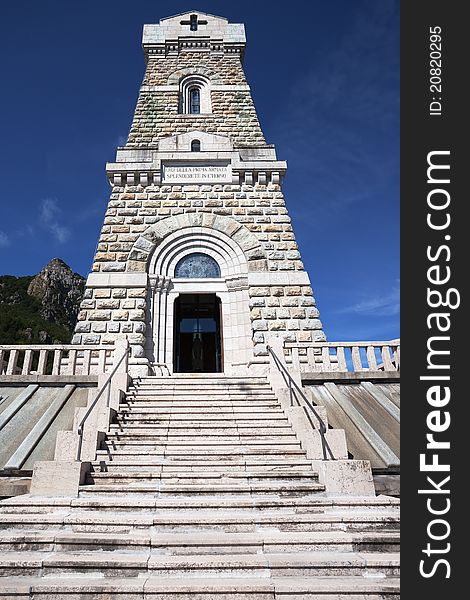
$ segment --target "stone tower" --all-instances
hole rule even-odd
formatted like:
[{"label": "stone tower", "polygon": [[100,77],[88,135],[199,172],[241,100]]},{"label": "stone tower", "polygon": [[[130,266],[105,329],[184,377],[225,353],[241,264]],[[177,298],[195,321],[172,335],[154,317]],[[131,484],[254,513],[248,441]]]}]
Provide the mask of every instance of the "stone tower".
[{"label": "stone tower", "polygon": [[143,40],[146,69],[127,143],[117,150],[116,162],[106,165],[112,191],[74,337],[74,343],[109,344],[126,335],[132,347],[131,371],[146,374],[149,367],[155,370],[166,368],[171,372],[239,372],[268,361],[266,345],[269,336],[280,336],[293,343],[325,340],[309,280],[299,252],[281,188],[287,162],[277,159],[275,147],[265,141],[242,66],[245,49],[244,25],[230,23],[224,18],[194,11],[162,19],[159,24],[144,25]]}]

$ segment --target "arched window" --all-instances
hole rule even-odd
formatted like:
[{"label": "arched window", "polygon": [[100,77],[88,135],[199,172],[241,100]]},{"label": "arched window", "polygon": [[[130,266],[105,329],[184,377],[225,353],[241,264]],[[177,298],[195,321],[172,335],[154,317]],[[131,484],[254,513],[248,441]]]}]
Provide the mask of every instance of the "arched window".
[{"label": "arched window", "polygon": [[200,89],[196,87],[192,87],[189,91],[189,114],[200,114]]},{"label": "arched window", "polygon": [[180,83],[180,105],[179,109],[181,114],[192,114],[196,115],[201,114],[206,114],[211,112],[210,87],[208,80],[204,77],[199,75],[192,75],[184,78]]},{"label": "arched window", "polygon": [[194,152],[200,152],[201,148],[201,144],[200,140],[196,139],[193,139],[191,143],[191,151]]},{"label": "arched window", "polygon": [[220,272],[220,268],[217,262],[211,257],[202,253],[192,253],[180,259],[175,268],[175,278],[218,278],[221,276]]}]

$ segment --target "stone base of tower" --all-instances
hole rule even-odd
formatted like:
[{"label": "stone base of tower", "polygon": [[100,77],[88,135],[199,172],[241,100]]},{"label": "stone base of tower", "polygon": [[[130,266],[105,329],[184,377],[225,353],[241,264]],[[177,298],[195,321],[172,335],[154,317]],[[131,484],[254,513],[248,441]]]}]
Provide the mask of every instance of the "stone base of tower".
[{"label": "stone base of tower", "polygon": [[[309,343],[325,340],[307,273],[299,261],[277,261],[272,257],[290,254],[285,251],[267,252],[257,236],[233,217],[203,212],[193,212],[159,219],[157,223],[146,227],[132,245],[128,261],[117,264],[95,261],[94,272],[89,275],[73,342],[77,344],[112,344],[116,339],[127,338],[132,348],[132,362],[141,368],[133,370],[135,374],[144,374],[142,359],[148,359],[154,374],[178,372],[239,372],[241,368],[267,362],[266,340],[273,335],[280,336],[287,342]],[[205,354],[216,353],[218,358],[205,366],[190,365],[178,354],[181,348],[190,348],[194,340],[187,340],[189,331],[185,331],[192,317],[196,330],[197,305],[212,302],[213,308],[210,317],[215,323],[211,331],[209,323],[203,324],[201,332],[194,330],[193,335],[216,336],[204,349]],[[208,197],[215,195],[221,196],[254,195],[263,203],[262,187],[270,197],[279,186],[272,184],[265,186],[172,186],[184,190],[179,193],[186,197],[185,188],[198,189],[193,195]],[[181,263],[201,256],[206,260],[213,259],[220,271],[217,277],[191,277],[176,270]],[[168,196],[172,193],[153,186],[136,194],[137,188],[125,188],[116,196],[126,198]],[[156,204],[152,202],[123,200],[122,206]],[[149,208],[135,208],[130,212],[147,212]],[[282,247],[294,247],[296,242],[286,241]],[[286,228],[285,224],[273,224],[273,229]],[[115,242],[112,247],[125,246],[124,242]],[[127,214],[128,208],[116,210]],[[289,238],[289,231],[281,236]],[[108,268],[121,272],[107,272]],[[220,191],[230,187],[230,192]],[[250,195],[245,188],[253,190]],[[208,321],[207,317],[197,322]],[[235,190],[246,190],[238,194]],[[191,315],[191,301],[194,307]]]},{"label": "stone base of tower", "polygon": [[[99,598],[103,597],[153,599],[200,597],[208,600],[282,597],[338,600],[349,597],[398,599],[398,540],[399,504],[394,498],[374,497],[370,468],[365,461],[321,460],[321,446],[306,436],[307,429],[283,390],[263,377],[175,376],[134,378],[125,394],[109,401],[116,409],[84,482],[79,480],[78,463],[57,462],[48,465],[40,462],[35,470],[31,494],[0,502],[1,546],[0,574],[3,578],[0,598]],[[345,456],[344,438],[329,438],[333,452]],[[76,488],[72,490],[69,483],[76,475]],[[325,410],[319,416],[326,420]]]}]

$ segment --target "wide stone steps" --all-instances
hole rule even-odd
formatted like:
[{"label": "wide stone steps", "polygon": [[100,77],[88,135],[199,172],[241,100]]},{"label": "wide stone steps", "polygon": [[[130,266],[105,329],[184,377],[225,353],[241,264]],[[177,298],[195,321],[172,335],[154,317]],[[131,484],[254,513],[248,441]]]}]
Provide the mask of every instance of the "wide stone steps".
[{"label": "wide stone steps", "polygon": [[[269,509],[253,513],[248,509],[229,510],[199,509],[173,511],[169,510],[157,514],[144,511],[135,512],[131,509],[127,511],[101,510],[97,505],[103,498],[88,498],[90,503],[95,502],[96,510],[81,510],[78,505],[76,510],[67,512],[39,513],[18,513],[0,514],[0,530],[18,530],[41,531],[64,530],[78,532],[109,533],[143,533],[147,534],[208,532],[243,533],[267,531],[288,532],[319,532],[347,531],[370,532],[388,530],[399,530],[399,515],[381,514],[374,514],[370,511],[339,514],[328,514],[312,512],[299,512]],[[143,502],[139,497],[138,502]],[[82,501],[88,500],[82,497]]]},{"label": "wide stone steps", "polygon": [[223,416],[215,418],[209,418],[202,415],[199,416],[191,415],[191,418],[182,418],[178,415],[174,416],[155,415],[155,417],[144,416],[143,418],[135,418],[131,415],[125,415],[119,414],[115,422],[110,425],[110,430],[114,430],[122,428],[127,428],[136,430],[146,428],[185,428],[189,429],[194,428],[198,429],[202,427],[209,428],[255,428],[268,433],[271,431],[277,433],[281,427],[293,432],[292,428],[288,421],[284,418],[279,417],[261,418],[237,418],[233,416]]},{"label": "wide stone steps", "polygon": [[193,394],[167,394],[154,395],[148,394],[128,394],[120,401],[124,405],[133,405],[145,407],[160,406],[177,406],[182,408],[205,407],[209,409],[216,406],[225,406],[239,408],[245,407],[266,408],[279,408],[279,401],[272,395],[265,395],[255,394],[248,396],[244,394],[231,395]]},{"label": "wide stone steps", "polygon": [[[140,482],[157,482],[166,487],[176,485],[195,485],[199,486],[208,485],[237,485],[250,486],[254,483],[271,483],[276,487],[280,484],[290,485],[300,483],[318,483],[317,473],[310,471],[286,471],[281,472],[263,471],[251,471],[224,473],[219,471],[213,472],[206,471],[200,472],[195,471],[185,472],[167,472],[158,467],[147,467],[147,470],[125,470],[115,469],[105,472],[92,471],[89,475],[89,482],[100,485],[125,484]],[[317,490],[323,490],[324,486],[313,488]]]},{"label": "wide stone steps", "polygon": [[[257,447],[261,445],[277,449],[281,446],[301,446],[300,442],[292,431],[288,436],[269,435],[269,431],[266,435],[261,435],[259,440],[249,434],[245,434],[247,441],[246,445],[253,447]],[[183,440],[186,439],[188,444],[196,447],[211,446],[217,447],[218,446],[234,446],[234,440],[228,438],[220,440],[208,440],[206,435],[201,435],[198,428],[197,433],[191,437],[195,439],[189,440],[188,436],[183,435],[181,431],[175,430],[175,435]],[[121,437],[126,439],[126,443],[130,443],[135,442],[136,444],[143,443],[145,434],[134,431],[128,431],[122,429],[114,429],[106,434],[108,439],[116,439]],[[150,427],[148,436],[155,441],[155,432],[154,433]],[[235,443],[235,447],[241,445]]]},{"label": "wide stone steps", "polygon": [[94,472],[121,470],[133,470],[159,469],[163,472],[172,473],[212,472],[231,473],[248,473],[254,469],[269,473],[287,473],[302,471],[311,466],[311,461],[305,460],[290,461],[286,460],[267,461],[263,460],[247,462],[243,461],[231,461],[216,460],[196,461],[190,458],[186,460],[174,461],[158,457],[142,459],[140,455],[134,456],[134,460],[118,455],[107,455],[105,464],[99,460],[91,462]]},{"label": "wide stone steps", "polygon": [[218,430],[219,429],[230,429],[234,430],[239,429],[257,430],[262,435],[276,436],[278,434],[287,433],[295,438],[295,432],[289,424],[280,420],[265,424],[261,422],[257,425],[257,421],[248,421],[222,420],[218,421],[212,420],[188,421],[179,420],[163,422],[157,419],[156,422],[136,422],[116,423],[110,424],[109,429],[110,434],[114,433],[125,432],[137,435],[146,430],[151,432],[155,429],[164,429],[181,433],[186,430],[194,429],[197,433],[201,428]]},{"label": "wide stone steps", "polygon": [[128,391],[129,394],[148,392],[153,395],[176,394],[180,395],[189,394],[217,396],[219,394],[232,394],[243,395],[243,397],[248,397],[253,394],[266,394],[274,397],[273,389],[267,384],[261,384],[257,385],[253,384],[248,385],[228,384],[199,384],[176,384],[166,383],[162,380],[157,383],[141,383],[135,386],[131,386]]},{"label": "wide stone steps", "polygon": [[132,455],[128,453],[123,454],[119,451],[107,450],[101,450],[91,465],[96,466],[95,470],[105,472],[107,468],[119,468],[127,466],[144,470],[146,465],[153,471],[158,470],[179,472],[183,471],[203,473],[215,469],[222,472],[227,467],[231,472],[230,476],[234,476],[232,472],[243,472],[246,476],[250,472],[287,472],[302,470],[306,473],[312,474],[312,462],[303,455],[283,456],[244,455],[226,456],[209,456],[205,455],[201,457],[190,455],[165,456],[156,454],[143,457],[136,453]]},{"label": "wide stone steps", "polygon": [[207,400],[211,401],[218,400],[246,400],[248,403],[251,399],[257,401],[264,400],[268,400],[272,401],[276,400],[276,396],[271,389],[267,388],[252,390],[221,388],[216,389],[204,388],[205,389],[197,388],[177,389],[162,385],[157,387],[140,387],[137,389],[130,389],[127,393],[128,398],[140,397],[153,398],[157,400],[168,398],[178,399],[179,403],[194,398],[200,401]]},{"label": "wide stone steps", "polygon": [[120,403],[120,407],[93,464],[86,485],[80,486],[78,498],[13,498],[0,504],[0,598],[39,600],[104,600],[108,598],[127,600],[330,600],[384,600],[398,600],[398,503],[390,498],[328,497],[289,420],[265,379],[212,377],[142,378]]},{"label": "wide stone steps", "polygon": [[219,377],[207,377],[207,375],[200,377],[194,376],[197,374],[192,374],[188,377],[181,377],[175,374],[170,377],[145,377],[134,379],[130,389],[139,389],[143,387],[148,387],[152,389],[173,389],[177,390],[188,389],[193,389],[203,390],[210,389],[214,390],[223,389],[236,389],[246,391],[254,389],[267,389],[272,392],[269,384],[266,379],[258,377],[232,377],[224,375]]},{"label": "wide stone steps", "polygon": [[147,417],[140,419],[120,415],[117,419],[117,423],[112,423],[109,427],[109,431],[117,431],[121,430],[138,431],[142,429],[199,429],[203,428],[208,429],[255,429],[266,434],[271,433],[275,434],[283,431],[288,431],[293,434],[294,430],[287,420],[281,418],[265,419],[248,419],[244,417],[240,419],[232,417],[223,417],[215,419],[203,418],[181,419],[177,417],[165,417],[157,414],[155,418]]},{"label": "wide stone steps", "polygon": [[[187,448],[174,450],[171,446],[166,449],[158,450],[151,450],[147,447],[150,445],[145,445],[146,459],[150,456],[170,459],[184,461],[190,458],[199,461],[225,461],[236,462],[242,460],[250,460],[257,461],[263,458],[268,458],[274,460],[283,460],[287,458],[300,457],[305,458],[305,452],[298,444],[291,448],[290,446],[281,451],[276,447],[263,448],[263,447],[244,446],[238,445],[231,448],[215,446],[213,450],[205,449],[195,449],[188,455]],[[97,459],[105,460],[106,458],[121,457],[142,457],[140,443],[127,449],[111,448],[97,451]]]},{"label": "wide stone steps", "polygon": [[[305,460],[302,468],[279,464],[288,448],[300,448],[299,440],[271,389],[265,382],[251,387],[237,380],[237,385],[206,383],[202,390],[177,379],[157,386],[151,381],[147,384],[140,380],[138,387],[127,394],[126,409],[118,412],[114,424],[110,425],[105,441],[106,449],[99,451],[93,472],[89,474],[88,484],[80,488],[80,497],[112,492],[122,494],[126,493],[140,496],[174,494],[176,498],[189,493],[205,498],[210,494],[255,497],[268,494],[281,494],[285,496],[301,496],[322,493],[324,489],[302,450],[299,455]],[[199,471],[181,464],[170,471],[163,465],[127,463],[124,468],[112,463],[116,452],[128,459],[130,450],[137,456],[148,456],[148,451],[168,459],[168,453],[186,449],[202,463],[208,454],[217,454],[216,460]],[[277,469],[267,464],[261,470],[254,464],[249,471],[245,464],[242,469],[229,463],[231,469],[223,468],[227,463],[227,453],[231,455],[241,447],[262,450],[256,456],[261,458],[267,449],[276,453],[267,455],[278,460]],[[249,402],[267,398],[271,406],[252,407]],[[223,410],[212,405],[215,399],[224,403]],[[135,406],[136,398],[141,398],[145,393],[145,401]],[[145,403],[152,397],[152,406],[144,411]],[[172,412],[175,398],[178,404],[178,413]],[[238,406],[233,406],[232,397],[237,397]],[[160,412],[163,401],[165,413]]]},{"label": "wide stone steps", "polygon": [[191,425],[187,427],[181,424],[173,425],[167,425],[147,423],[127,423],[124,425],[110,425],[108,434],[109,438],[115,435],[119,436],[124,435],[133,436],[137,439],[144,435],[153,435],[155,440],[160,436],[165,436],[185,438],[206,436],[217,437],[225,434],[229,440],[234,436],[256,436],[261,439],[282,436],[282,439],[289,437],[296,440],[296,436],[291,427],[281,424],[271,427],[261,427],[257,428],[250,425],[231,425],[228,423],[220,425]]},{"label": "wide stone steps", "polygon": [[207,578],[195,577],[178,579],[153,576],[135,579],[115,577],[106,579],[91,577],[87,577],[85,585],[83,578],[72,578],[62,579],[51,577],[46,579],[29,577],[9,579],[0,591],[0,598],[13,598],[21,600],[61,600],[72,596],[80,591],[79,600],[96,600],[102,598],[125,600],[298,600],[344,600],[348,597],[358,600],[399,600],[399,578],[343,576],[333,577],[253,577]]},{"label": "wide stone steps", "polygon": [[120,415],[117,419],[117,423],[112,423],[109,427],[109,431],[136,431],[148,429],[162,429],[189,430],[193,429],[197,430],[202,429],[244,429],[255,430],[267,434],[275,434],[283,432],[288,432],[295,435],[291,425],[286,419],[282,418],[260,419],[248,419],[244,417],[240,419],[232,417],[223,417],[215,419],[203,418],[182,419],[178,418],[164,417],[157,415],[155,418],[147,417],[140,419]]},{"label": "wide stone steps", "polygon": [[[244,443],[249,445],[252,441],[258,444],[262,442],[266,444],[269,442],[280,443],[288,443],[295,444],[297,440],[296,436],[291,430],[287,431],[282,430],[278,433],[264,432],[256,433],[256,430],[232,430],[226,431],[217,429],[215,430],[206,429],[190,431],[179,430],[163,431],[156,429],[147,428],[143,429],[135,430],[123,429],[113,429],[109,431],[106,437],[107,442],[120,441],[134,442],[151,441],[155,443],[160,442],[178,444],[181,442],[186,444],[192,442],[196,445],[206,445],[222,442],[226,445],[233,443],[237,445]],[[204,444],[199,444],[202,436],[204,439]]]},{"label": "wide stone steps", "polygon": [[255,395],[259,394],[260,399],[267,397],[275,399],[278,397],[268,385],[243,387],[241,386],[201,386],[197,385],[181,386],[175,386],[160,384],[156,385],[130,387],[127,392],[127,395],[131,396],[142,393],[147,393],[151,396],[156,395],[163,395],[167,394],[175,397],[180,396],[184,398],[191,394],[206,398],[216,399],[219,394],[223,394],[227,395],[232,394],[236,395],[239,399],[250,398]]},{"label": "wide stone steps", "polygon": [[347,552],[351,551],[370,552],[396,552],[399,548],[399,533],[393,531],[371,532],[274,532],[228,533],[165,533],[152,536],[144,533],[134,534],[89,533],[40,531],[36,532],[17,532],[0,533],[0,553],[6,551],[72,552],[121,551],[147,551],[151,554],[161,555],[222,554],[274,553],[283,552],[327,552],[332,551]]},{"label": "wide stone steps", "polygon": [[121,401],[120,406],[123,410],[140,410],[148,412],[162,410],[172,410],[185,412],[202,410],[207,411],[212,411],[216,408],[226,410],[253,412],[260,411],[276,411],[280,410],[280,403],[276,400],[263,400],[259,399],[251,400],[248,404],[246,399],[218,400],[212,399],[207,397],[203,400],[195,400],[193,399],[181,400],[176,397],[173,399],[163,400],[132,398],[127,397]]},{"label": "wide stone steps", "polygon": [[265,424],[275,424],[278,422],[289,423],[283,411],[276,411],[259,413],[247,412],[225,412],[214,409],[202,411],[170,412],[157,411],[150,413],[143,413],[139,411],[124,411],[116,413],[117,419],[123,420],[145,420],[173,422],[178,422],[184,424],[190,424],[192,421],[209,423],[214,422],[245,422]]},{"label": "wide stone steps", "polygon": [[164,380],[159,380],[157,383],[153,382],[148,383],[144,382],[138,384],[130,387],[128,391],[131,394],[137,392],[148,391],[153,394],[165,393],[176,393],[180,394],[187,393],[193,393],[200,394],[208,392],[213,395],[220,393],[232,393],[243,394],[246,396],[257,393],[274,395],[273,391],[269,385],[265,383],[244,385],[245,384],[225,384],[203,383],[198,382],[193,384],[169,383],[165,383]]},{"label": "wide stone steps", "polygon": [[[276,452],[267,452],[274,449],[268,443],[261,443],[254,445],[252,440],[244,443],[235,440],[231,442],[214,440],[208,440],[206,444],[199,443],[191,445],[191,440],[175,441],[163,441],[157,442],[153,439],[137,441],[133,439],[129,440],[110,439],[106,441],[107,447],[103,452],[111,456],[119,454],[127,456],[131,453],[145,453],[149,456],[182,457],[188,456],[188,451],[192,446],[194,450],[191,456],[199,460],[203,460],[207,457],[212,459],[216,457],[228,460],[242,456],[249,457],[258,457],[263,455],[270,456],[280,455],[285,456],[297,455],[305,457],[305,454],[297,443],[279,443],[275,445]],[[101,455],[97,455],[102,460],[106,460]]]},{"label": "wide stone steps", "polygon": [[113,510],[118,512],[147,510],[152,512],[169,511],[173,514],[179,510],[199,512],[205,510],[230,510],[234,511],[249,510],[255,517],[257,512],[276,509],[288,512],[294,516],[296,512],[312,512],[342,517],[346,511],[357,511],[362,515],[376,516],[388,522],[386,517],[393,516],[392,523],[399,514],[399,503],[396,499],[384,496],[363,498],[349,496],[333,498],[321,496],[294,498],[280,498],[275,496],[255,499],[232,498],[226,499],[215,497],[205,499],[190,497],[174,499],[148,498],[136,500],[132,498],[114,497],[96,499],[66,498],[52,498],[20,496],[0,502],[0,514],[59,512],[79,510]]},{"label": "wide stone steps", "polygon": [[157,414],[168,415],[181,415],[185,416],[189,413],[192,415],[214,415],[214,409],[217,409],[217,415],[234,415],[238,417],[245,415],[251,419],[253,415],[266,416],[285,415],[278,404],[264,405],[247,404],[245,403],[236,405],[232,402],[209,403],[200,403],[192,402],[187,404],[170,402],[156,402],[152,405],[149,403],[134,402],[120,404],[119,413],[123,415],[132,414],[153,415]]},{"label": "wide stone steps", "polygon": [[[245,434],[241,433],[233,434],[215,434],[171,435],[159,435],[149,432],[136,435],[124,432],[116,432],[107,436],[105,442],[108,449],[117,448],[125,449],[138,448],[144,452],[148,449],[159,450],[187,450],[194,447],[195,453],[206,450],[215,451],[234,450],[240,447],[269,449],[273,447],[282,452],[290,448],[301,448],[299,443],[292,435],[262,436],[258,439],[254,434]],[[206,438],[203,443],[199,440],[202,435]]]},{"label": "wide stone steps", "polygon": [[216,407],[219,408],[239,410],[278,410],[281,408],[278,400],[273,397],[262,397],[255,395],[250,398],[242,394],[238,397],[228,396],[225,397],[221,396],[203,395],[199,396],[192,394],[185,396],[178,395],[154,396],[131,396],[129,394],[122,398],[120,403],[124,408],[128,406],[135,407],[140,407],[144,409],[161,408],[180,408],[189,411],[196,409],[211,411]]},{"label": "wide stone steps", "polygon": [[289,438],[287,440],[276,437],[273,439],[264,437],[260,440],[246,435],[244,440],[235,439],[231,440],[226,438],[220,440],[216,439],[200,439],[204,436],[195,436],[195,439],[190,439],[182,436],[165,442],[166,443],[155,441],[155,435],[150,433],[147,436],[141,435],[137,440],[135,435],[129,435],[116,433],[107,437],[106,443],[108,447],[117,448],[121,447],[130,448],[137,448],[141,451],[149,450],[152,448],[156,450],[161,448],[174,451],[179,450],[187,453],[189,449],[196,454],[206,451],[223,453],[245,448],[249,454],[252,450],[273,451],[272,454],[279,452],[284,453],[288,450],[297,448],[301,450],[301,443],[296,439]]},{"label": "wide stone steps", "polygon": [[255,481],[209,483],[196,481],[183,483],[162,483],[159,479],[153,482],[148,477],[141,482],[129,479],[123,480],[111,479],[108,484],[99,481],[93,485],[88,484],[79,487],[79,494],[82,498],[84,495],[113,494],[129,495],[133,494],[158,496],[163,495],[175,496],[180,495],[193,495],[208,496],[216,494],[227,496],[237,495],[248,496],[278,494],[292,496],[307,495],[325,491],[324,485],[314,482],[300,482],[285,481],[264,483]]},{"label": "wide stone steps", "polygon": [[24,551],[22,552],[11,552],[0,558],[0,577],[21,575],[47,577],[56,575],[71,576],[79,576],[85,571],[91,575],[136,577],[148,574],[159,576],[178,578],[182,577],[255,576],[312,576],[361,575],[398,576],[399,557],[396,553],[352,552],[309,552],[256,554],[184,555],[168,555],[164,556],[147,552],[121,553],[117,551],[100,551],[96,553],[62,552],[45,553]]},{"label": "wide stone steps", "polygon": [[244,376],[228,375],[220,373],[214,373],[210,374],[204,373],[193,373],[187,374],[179,373],[165,377],[156,377],[152,375],[144,376],[140,376],[134,379],[134,383],[149,382],[154,384],[161,382],[168,384],[187,384],[200,386],[205,384],[212,383],[224,385],[234,384],[251,385],[267,385],[266,378],[258,376]]},{"label": "wide stone steps", "polygon": [[305,453],[298,442],[282,442],[278,443],[262,442],[256,443],[255,439],[245,443],[221,441],[213,441],[193,443],[189,440],[181,441],[164,441],[156,442],[152,439],[139,441],[131,440],[115,440],[106,441],[107,448],[103,451],[110,454],[120,452],[125,455],[131,452],[157,456],[186,456],[190,453],[201,460],[206,456],[212,457],[217,456],[227,458],[239,456],[252,456],[280,454],[284,456],[295,454],[305,457]]},{"label": "wide stone steps", "polygon": [[212,411],[209,413],[201,413],[197,414],[188,412],[185,414],[176,413],[164,414],[157,412],[153,414],[125,413],[117,413],[116,418],[118,422],[128,423],[133,421],[138,424],[139,421],[152,422],[156,424],[161,424],[187,426],[189,427],[193,424],[211,426],[222,426],[225,424],[233,425],[238,423],[242,425],[266,427],[285,426],[290,425],[284,414],[278,413],[263,415],[252,414],[246,413],[239,415],[233,413],[229,414],[218,414],[218,411]]},{"label": "wide stone steps", "polygon": [[229,394],[223,395],[220,394],[214,395],[210,393],[204,394],[197,394],[193,393],[183,394],[170,394],[167,392],[164,394],[154,395],[132,394],[128,393],[120,402],[124,407],[130,405],[144,408],[161,407],[172,407],[185,409],[202,408],[210,409],[216,406],[238,409],[264,409],[271,410],[280,408],[280,404],[277,398],[273,394],[265,395],[256,394],[249,396],[242,394],[233,395]]}]

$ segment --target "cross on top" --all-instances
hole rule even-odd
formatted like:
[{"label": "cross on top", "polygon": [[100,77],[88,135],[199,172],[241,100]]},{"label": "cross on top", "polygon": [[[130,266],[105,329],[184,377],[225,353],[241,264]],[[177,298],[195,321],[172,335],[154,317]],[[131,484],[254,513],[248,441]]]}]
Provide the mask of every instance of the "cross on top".
[{"label": "cross on top", "polygon": [[180,24],[183,25],[189,25],[190,27],[190,31],[197,31],[199,25],[203,25],[207,24],[207,20],[198,20],[198,18],[197,14],[191,14],[190,16],[190,20],[188,21],[181,21]]}]

